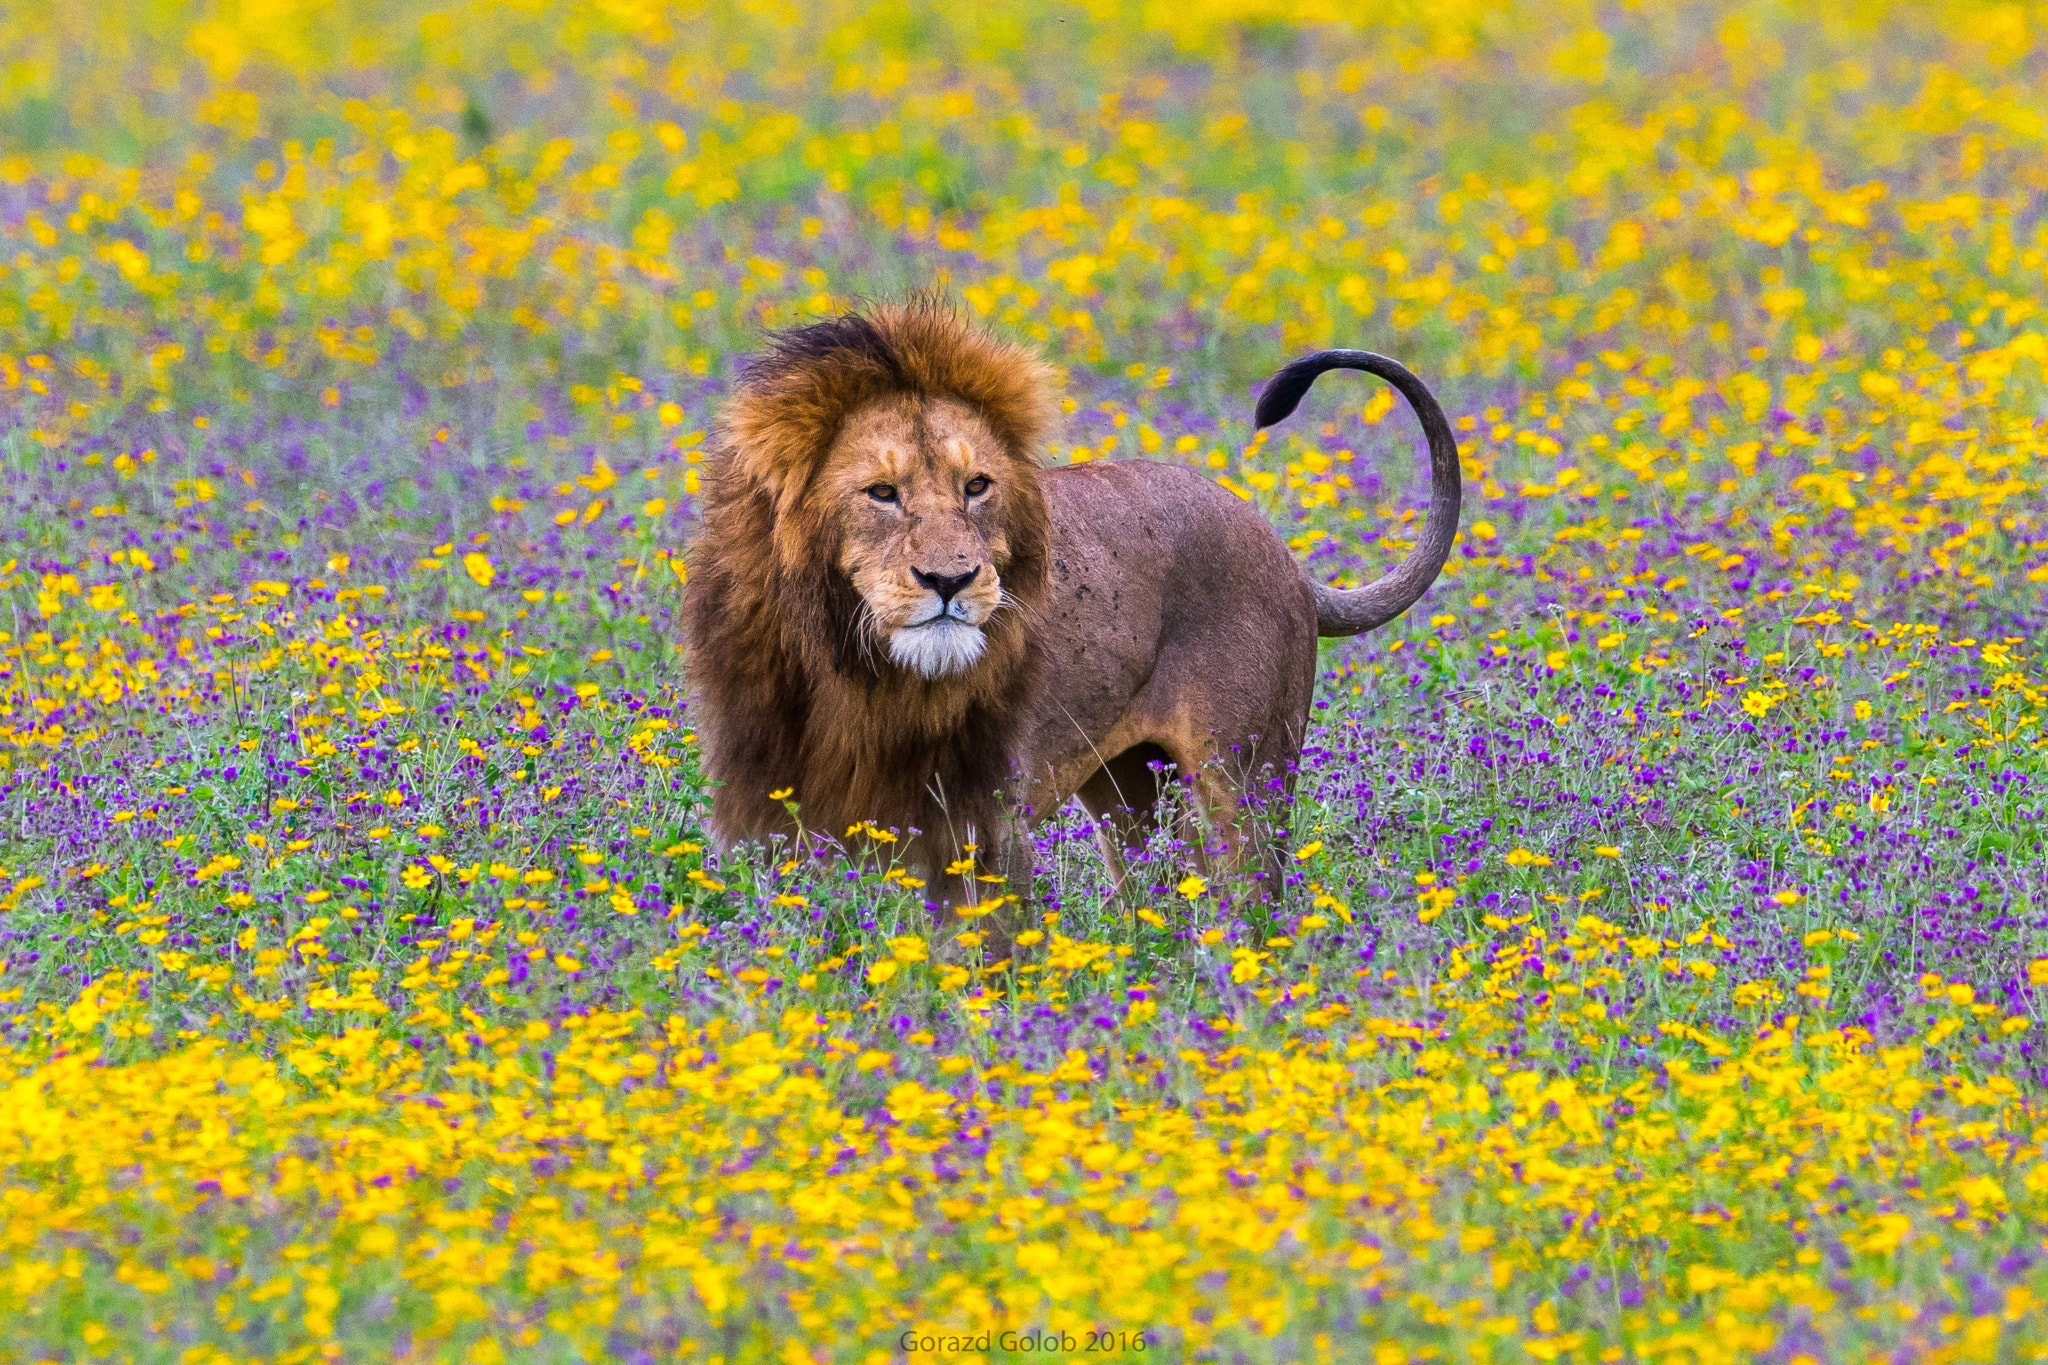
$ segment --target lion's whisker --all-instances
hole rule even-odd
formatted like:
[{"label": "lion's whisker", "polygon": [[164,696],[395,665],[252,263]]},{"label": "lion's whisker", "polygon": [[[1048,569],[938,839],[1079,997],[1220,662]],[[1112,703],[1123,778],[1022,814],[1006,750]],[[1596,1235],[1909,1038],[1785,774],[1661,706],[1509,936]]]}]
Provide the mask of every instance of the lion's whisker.
[{"label": "lion's whisker", "polygon": [[882,631],[878,615],[872,604],[862,598],[860,610],[848,623],[848,629],[853,632],[853,644],[857,648],[862,660],[872,666],[874,662],[875,649],[881,642]]},{"label": "lion's whisker", "polygon": [[1038,616],[1038,607],[1034,604],[1023,601],[1015,597],[1006,588],[999,591],[998,601],[988,617],[988,621],[993,622],[997,613],[1007,609],[1019,615],[1027,625],[1035,624]]}]

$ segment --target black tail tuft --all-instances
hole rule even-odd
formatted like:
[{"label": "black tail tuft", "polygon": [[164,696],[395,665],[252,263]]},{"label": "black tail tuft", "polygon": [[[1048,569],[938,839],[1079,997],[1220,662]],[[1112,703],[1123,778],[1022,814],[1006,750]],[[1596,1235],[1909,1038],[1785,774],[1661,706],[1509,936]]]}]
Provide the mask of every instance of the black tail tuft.
[{"label": "black tail tuft", "polygon": [[1319,376],[1330,369],[1342,367],[1343,361],[1331,358],[1343,353],[1326,351],[1316,353],[1292,362],[1275,374],[1262,391],[1255,410],[1255,424],[1258,429],[1274,426],[1291,415]]}]

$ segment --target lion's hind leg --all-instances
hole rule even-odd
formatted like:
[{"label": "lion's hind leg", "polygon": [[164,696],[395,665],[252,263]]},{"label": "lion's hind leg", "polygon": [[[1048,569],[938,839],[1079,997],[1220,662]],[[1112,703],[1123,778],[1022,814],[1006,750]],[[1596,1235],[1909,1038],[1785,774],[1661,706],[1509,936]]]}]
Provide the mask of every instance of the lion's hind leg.
[{"label": "lion's hind leg", "polygon": [[1075,793],[1097,823],[1096,837],[1110,868],[1115,893],[1121,895],[1127,886],[1131,863],[1143,855],[1153,836],[1166,826],[1193,853],[1201,872],[1211,877],[1229,877],[1251,869],[1263,872],[1267,890],[1277,887],[1280,868],[1259,828],[1259,812],[1275,793],[1250,791],[1251,784],[1272,785],[1269,766],[1249,779],[1225,758],[1188,761],[1161,744],[1146,741],[1124,750],[1097,770]]},{"label": "lion's hind leg", "polygon": [[1162,746],[1148,742],[1134,745],[1107,761],[1075,793],[1097,824],[1097,838],[1111,871],[1113,886],[1118,895],[1123,891],[1131,860],[1143,852],[1158,823],[1167,772],[1175,760]]},{"label": "lion's hind leg", "polygon": [[1200,819],[1201,829],[1188,841],[1199,849],[1202,868],[1210,877],[1248,878],[1255,899],[1270,900],[1284,892],[1288,861],[1278,838],[1291,810],[1298,746],[1260,743],[1256,736],[1226,755],[1213,757],[1192,772],[1192,814]]}]

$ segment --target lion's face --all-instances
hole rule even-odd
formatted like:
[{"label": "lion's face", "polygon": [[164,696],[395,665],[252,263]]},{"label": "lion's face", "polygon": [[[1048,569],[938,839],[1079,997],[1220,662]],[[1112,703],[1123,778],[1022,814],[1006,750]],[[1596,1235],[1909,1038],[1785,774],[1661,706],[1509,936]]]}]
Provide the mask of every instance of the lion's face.
[{"label": "lion's face", "polygon": [[838,515],[841,549],[840,564],[871,611],[873,634],[896,663],[932,680],[974,667],[985,648],[984,627],[1004,602],[1002,575],[1009,568],[1010,546],[1004,532],[1006,483],[1016,469],[988,425],[968,406],[953,400],[895,397],[862,409],[845,422],[825,466],[823,496]]}]

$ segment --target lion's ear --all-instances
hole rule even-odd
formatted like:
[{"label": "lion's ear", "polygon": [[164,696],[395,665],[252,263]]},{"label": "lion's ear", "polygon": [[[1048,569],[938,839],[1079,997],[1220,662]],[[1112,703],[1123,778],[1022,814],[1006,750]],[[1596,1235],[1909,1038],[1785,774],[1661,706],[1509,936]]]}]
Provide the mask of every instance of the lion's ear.
[{"label": "lion's ear", "polygon": [[801,393],[742,391],[729,405],[720,425],[725,466],[730,476],[774,502],[782,511],[791,487],[804,483],[839,421],[839,412],[817,412],[818,405],[803,403]]},{"label": "lion's ear", "polygon": [[730,457],[730,466],[734,474],[759,495],[767,499],[777,510],[779,518],[787,514],[785,492],[793,481],[787,468],[775,461],[749,457],[743,449]]}]

